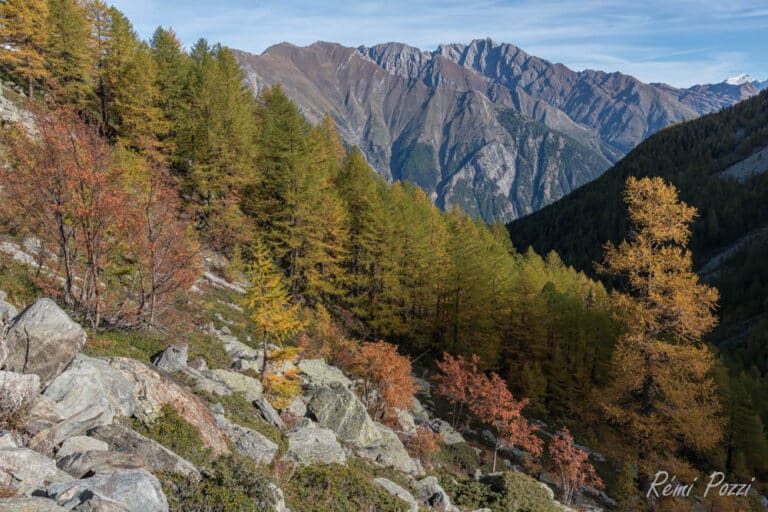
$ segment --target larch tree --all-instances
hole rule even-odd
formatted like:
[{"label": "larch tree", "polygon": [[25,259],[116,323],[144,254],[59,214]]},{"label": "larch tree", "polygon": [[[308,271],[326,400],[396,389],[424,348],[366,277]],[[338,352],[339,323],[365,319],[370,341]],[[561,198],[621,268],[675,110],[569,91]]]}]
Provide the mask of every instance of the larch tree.
[{"label": "larch tree", "polygon": [[254,245],[247,274],[250,285],[242,304],[250,313],[251,318],[261,331],[263,352],[262,379],[266,373],[268,354],[267,345],[270,340],[282,343],[284,339],[302,329],[303,323],[299,317],[299,303],[292,304],[284,280],[284,276],[276,267],[269,252],[264,243],[257,241]]},{"label": "larch tree", "polygon": [[707,347],[700,344],[701,338],[713,329],[716,323],[714,312],[718,296],[716,289],[701,283],[692,269],[691,253],[686,248],[691,236],[690,227],[697,211],[679,200],[676,188],[659,178],[629,178],[626,185],[625,198],[632,227],[629,238],[617,246],[606,244],[605,261],[599,270],[623,279],[625,293],[617,295],[618,306],[623,310],[626,332],[619,339],[613,358],[614,381],[601,393],[601,402],[609,420],[621,427],[631,441],[642,470],[648,472],[663,467],[679,470],[679,474],[690,468],[678,457],[683,449],[703,451],[718,443],[722,432],[716,388],[712,375],[714,357]]},{"label": "larch tree", "polygon": [[49,14],[48,23],[50,35],[46,49],[46,59],[52,81],[51,88],[60,101],[65,101],[78,105],[84,103],[92,93],[89,80],[95,63],[90,40],[91,34],[85,6],[79,0],[49,0]]},{"label": "larch tree", "polygon": [[46,79],[48,75],[44,52],[48,42],[48,0],[6,0],[0,3],[0,65],[14,71],[25,83],[30,101],[33,97],[35,83]]}]

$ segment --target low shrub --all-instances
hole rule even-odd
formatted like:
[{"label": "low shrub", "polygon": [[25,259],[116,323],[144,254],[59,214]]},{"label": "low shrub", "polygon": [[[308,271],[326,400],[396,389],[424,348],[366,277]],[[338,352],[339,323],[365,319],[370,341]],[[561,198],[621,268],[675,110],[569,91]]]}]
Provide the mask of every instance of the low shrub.
[{"label": "low shrub", "polygon": [[547,491],[544,484],[521,472],[512,471],[497,475],[490,475],[486,482],[493,491],[501,495],[497,505],[491,509],[500,512],[561,512],[561,508],[557,506],[552,498],[551,491]]},{"label": "low shrub", "polygon": [[446,466],[454,473],[462,474],[473,478],[475,470],[481,466],[481,460],[475,449],[466,443],[447,444],[438,452],[433,457],[434,463]]},{"label": "low shrub", "polygon": [[355,466],[343,466],[334,464],[299,467],[285,490],[289,508],[306,512],[403,512],[408,509],[404,502],[388,494],[380,487],[373,483],[370,475]]},{"label": "low shrub", "polygon": [[133,418],[133,428],[147,437],[156,441],[180,456],[188,460],[198,466],[202,466],[211,461],[212,453],[209,448],[205,448],[199,431],[180,416],[175,409],[168,405],[164,405],[161,410],[160,416],[149,425],[137,419]]},{"label": "low shrub", "polygon": [[219,458],[208,467],[200,481],[176,474],[159,474],[165,495],[168,499],[170,512],[260,512],[273,510],[273,499],[269,485],[268,474],[252,460],[236,454],[233,454]]}]

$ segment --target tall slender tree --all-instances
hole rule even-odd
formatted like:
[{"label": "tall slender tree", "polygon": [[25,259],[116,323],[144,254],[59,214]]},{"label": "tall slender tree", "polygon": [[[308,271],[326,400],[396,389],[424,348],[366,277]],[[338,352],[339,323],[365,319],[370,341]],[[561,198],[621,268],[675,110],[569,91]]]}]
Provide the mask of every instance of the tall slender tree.
[{"label": "tall slender tree", "polygon": [[48,4],[46,0],[6,0],[0,3],[0,65],[8,68],[17,74],[26,84],[28,97],[33,99],[35,83],[44,80],[48,75],[48,71],[45,65],[45,57],[44,52],[48,42]]}]

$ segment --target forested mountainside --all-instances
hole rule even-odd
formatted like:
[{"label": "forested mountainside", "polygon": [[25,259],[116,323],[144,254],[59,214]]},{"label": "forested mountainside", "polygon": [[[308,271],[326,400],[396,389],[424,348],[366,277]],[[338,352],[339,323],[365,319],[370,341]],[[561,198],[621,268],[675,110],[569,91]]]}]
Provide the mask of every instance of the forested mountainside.
[{"label": "forested mountainside", "polygon": [[397,42],[353,49],[330,43],[318,43],[303,48],[284,43],[271,47],[261,55],[234,52],[255,91],[279,82],[310,120],[317,122],[326,112],[333,116],[346,143],[360,146],[371,165],[389,180],[408,180],[422,187],[446,211],[455,205],[489,222],[518,218],[542,207],[599,175],[650,134],[663,127],[718,109],[756,92],[752,84],[686,90],[647,85],[627,75],[590,71],[578,72],[529,55],[512,45],[477,39],[468,45],[442,45],[430,53]]},{"label": "forested mountainside", "polygon": [[[763,380],[757,372],[730,371],[703,338],[714,328],[717,292],[691,271],[688,230],[695,213],[663,179],[629,179],[616,193],[630,205],[627,241],[605,252],[605,266],[624,286],[614,291],[563,262],[556,252],[516,251],[503,224],[488,225],[457,207],[442,212],[425,191],[409,182],[389,183],[371,168],[360,148],[345,146],[330,114],[313,124],[279,85],[254,93],[232,50],[201,40],[185,51],[172,29],[158,28],[149,41],[141,41],[126,16],[99,0],[10,0],[0,3],[0,62],[2,66],[0,157],[0,391],[0,509],[104,509],[160,512],[417,510],[519,512],[564,510],[560,504],[628,510],[760,510],[760,496],[645,500],[648,481],[659,467],[698,479],[716,468],[764,492],[768,466]],[[740,176],[761,161],[757,154],[727,172]],[[347,65],[380,66],[353,49]]]}]

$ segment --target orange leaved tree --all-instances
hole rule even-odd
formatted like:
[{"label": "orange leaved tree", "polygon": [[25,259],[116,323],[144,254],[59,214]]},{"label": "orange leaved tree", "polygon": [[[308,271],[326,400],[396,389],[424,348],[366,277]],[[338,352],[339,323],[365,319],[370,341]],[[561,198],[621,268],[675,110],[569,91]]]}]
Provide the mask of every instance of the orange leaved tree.
[{"label": "orange leaved tree", "polygon": [[570,506],[576,493],[586,486],[591,486],[600,489],[604,488],[604,484],[592,465],[588,461],[588,453],[574,445],[573,438],[567,428],[563,428],[562,432],[557,433],[549,445],[548,450],[551,460],[551,467],[559,482],[562,490],[562,503]]},{"label": "orange leaved tree", "polygon": [[433,376],[434,388],[434,395],[443,398],[453,406],[452,417],[452,425],[454,429],[458,428],[461,418],[467,411],[469,405],[478,396],[486,377],[478,368],[479,357],[474,354],[467,360],[462,356],[454,357],[447,353],[443,353],[443,360],[436,362],[438,373]]},{"label": "orange leaved tree", "polygon": [[477,420],[490,426],[496,432],[496,443],[494,448],[493,469],[495,473],[498,449],[503,445],[520,446],[537,456],[541,454],[542,448],[542,440],[535,435],[537,427],[529,423],[522,415],[522,411],[528,403],[528,399],[516,400],[501,377],[492,371],[489,377],[484,376],[478,384],[480,385],[478,397],[470,403],[470,411]]},{"label": "orange leaved tree", "polygon": [[381,341],[362,343],[355,355],[352,372],[361,379],[361,395],[372,417],[377,420],[393,421],[395,409],[407,409],[411,407],[416,389],[416,385],[411,374],[412,370],[410,359],[398,353],[396,345]]}]

